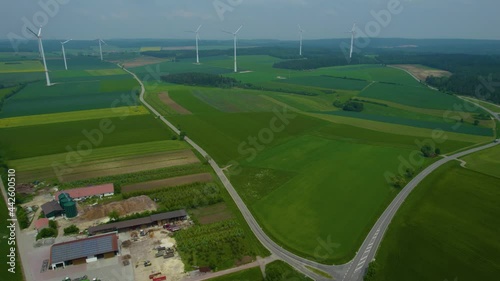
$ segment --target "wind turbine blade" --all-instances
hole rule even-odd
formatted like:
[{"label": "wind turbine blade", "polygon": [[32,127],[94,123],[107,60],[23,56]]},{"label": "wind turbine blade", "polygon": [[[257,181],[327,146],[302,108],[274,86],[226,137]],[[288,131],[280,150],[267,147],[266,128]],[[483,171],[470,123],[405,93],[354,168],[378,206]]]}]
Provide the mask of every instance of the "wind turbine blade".
[{"label": "wind turbine blade", "polygon": [[243,25],[241,25],[234,33],[234,34],[238,34],[238,33],[243,27]]},{"label": "wind turbine blade", "polygon": [[37,37],[40,37],[41,36],[42,28],[41,26],[39,29],[39,31]]},{"label": "wind turbine blade", "polygon": [[100,39],[99,40],[106,45],[108,45],[104,40]]},{"label": "wind turbine blade", "polygon": [[71,41],[72,41],[72,39],[68,39],[70,40],[67,40],[63,42],[60,43],[63,44],[63,45]]},{"label": "wind turbine blade", "polygon": [[38,37],[38,35],[33,31],[29,28],[26,29],[34,35],[34,36]]},{"label": "wind turbine blade", "polygon": [[202,26],[203,25],[199,25],[199,26],[195,32],[198,33]]},{"label": "wind turbine blade", "polygon": [[233,35],[233,32],[226,31],[222,30],[222,32],[227,33]]}]

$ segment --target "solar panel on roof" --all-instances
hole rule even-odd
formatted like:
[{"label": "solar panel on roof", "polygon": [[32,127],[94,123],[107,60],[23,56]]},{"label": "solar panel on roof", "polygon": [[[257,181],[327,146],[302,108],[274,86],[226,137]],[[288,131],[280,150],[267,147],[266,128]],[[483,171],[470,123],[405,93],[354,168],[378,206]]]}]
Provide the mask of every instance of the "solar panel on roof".
[{"label": "solar panel on roof", "polygon": [[116,239],[116,235],[110,235],[100,236],[68,242],[66,243],[56,244],[51,247],[51,264],[82,258],[92,257],[96,255],[117,251],[117,246],[114,240]]}]

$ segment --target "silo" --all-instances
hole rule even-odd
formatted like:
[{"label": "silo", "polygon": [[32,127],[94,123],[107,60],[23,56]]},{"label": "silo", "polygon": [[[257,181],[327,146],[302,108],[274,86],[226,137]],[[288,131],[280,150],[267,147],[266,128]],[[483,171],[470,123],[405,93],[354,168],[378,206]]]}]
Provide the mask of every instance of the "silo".
[{"label": "silo", "polygon": [[76,205],[77,204],[73,201],[69,201],[71,202],[67,202],[62,206],[65,212],[67,218],[71,218],[76,217],[78,213]]},{"label": "silo", "polygon": [[59,194],[58,198],[59,204],[60,204],[62,208],[64,204],[73,200],[71,198],[69,195],[70,194],[64,193],[60,193],[62,194]]}]

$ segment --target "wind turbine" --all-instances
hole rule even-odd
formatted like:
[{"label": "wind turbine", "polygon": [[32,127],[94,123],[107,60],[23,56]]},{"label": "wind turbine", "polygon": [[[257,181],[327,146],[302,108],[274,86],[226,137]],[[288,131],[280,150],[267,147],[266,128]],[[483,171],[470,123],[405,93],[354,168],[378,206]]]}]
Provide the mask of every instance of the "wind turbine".
[{"label": "wind turbine", "polygon": [[244,26],[242,25],[234,32],[222,31],[229,34],[232,34],[234,39],[234,72],[236,73],[238,72],[237,63],[237,35],[242,28]]},{"label": "wind turbine", "polygon": [[40,51],[44,65],[44,69],[46,77],[47,86],[51,86],[48,70],[45,57],[44,52],[41,34],[42,30],[42,27],[40,27],[38,33],[35,33],[35,32],[28,28],[26,29],[30,32],[36,37],[38,38],[39,51]]},{"label": "wind turbine", "polygon": [[197,34],[195,35],[196,41],[196,64],[200,64],[199,57],[199,46],[198,42],[200,38],[199,35],[199,30],[201,29],[202,25],[199,25],[199,26],[196,31],[186,31],[188,32]]},{"label": "wind turbine", "polygon": [[351,59],[352,57],[354,45],[354,40],[356,33],[356,23],[354,23],[351,31],[347,32],[350,33],[351,33],[351,41],[350,50],[350,54],[349,58]]},{"label": "wind turbine", "polygon": [[302,56],[302,52],[303,40],[303,34],[304,30],[302,29],[300,25],[298,25],[298,29],[300,37],[300,49],[299,53],[301,57]]},{"label": "wind turbine", "polygon": [[65,48],[64,45],[72,40],[73,39],[68,39],[70,40],[67,40],[63,42],[61,42],[63,56],[64,60],[65,70],[68,70],[66,58],[65,52]]},{"label": "wind turbine", "polygon": [[103,40],[99,38],[100,39],[97,39],[99,43],[100,55],[101,61],[103,61],[102,46],[101,42],[102,44],[103,42],[106,46],[107,44],[107,43],[103,41]]}]

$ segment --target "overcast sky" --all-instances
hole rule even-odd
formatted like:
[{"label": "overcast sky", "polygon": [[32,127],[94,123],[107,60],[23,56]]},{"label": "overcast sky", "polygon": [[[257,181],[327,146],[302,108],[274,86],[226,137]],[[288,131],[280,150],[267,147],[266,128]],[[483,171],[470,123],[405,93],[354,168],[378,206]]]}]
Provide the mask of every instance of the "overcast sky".
[{"label": "overcast sky", "polygon": [[[114,38],[188,38],[192,36],[184,31],[196,29],[199,24],[204,24],[201,34],[201,39],[230,39],[221,30],[234,30],[244,24],[240,39],[294,39],[298,37],[297,24],[302,24],[305,39],[332,38],[342,38],[347,37],[346,31],[350,30],[353,22],[357,22],[361,31],[366,31],[367,26],[377,27],[368,23],[374,20],[372,13],[387,10],[388,2],[397,0],[141,0],[0,0],[0,38],[17,35],[25,37],[21,32],[26,23],[44,23],[44,38],[51,39],[71,38],[75,39]],[[400,0],[399,14],[392,14],[389,24],[379,30],[373,29],[378,37],[500,39],[500,0]],[[55,7],[49,4],[50,9],[44,9],[40,3],[60,3]]]}]

